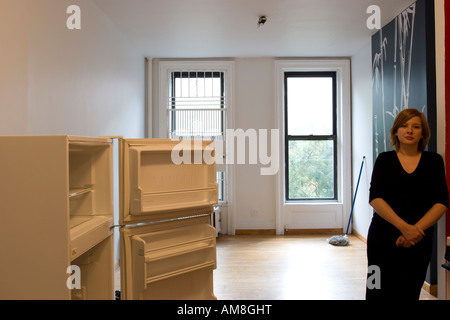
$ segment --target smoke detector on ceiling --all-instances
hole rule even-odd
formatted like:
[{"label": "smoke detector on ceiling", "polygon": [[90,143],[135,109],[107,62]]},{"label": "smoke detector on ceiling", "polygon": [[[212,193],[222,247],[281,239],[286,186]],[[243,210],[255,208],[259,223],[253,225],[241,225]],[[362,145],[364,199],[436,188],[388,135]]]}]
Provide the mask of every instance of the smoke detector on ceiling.
[{"label": "smoke detector on ceiling", "polygon": [[257,25],[258,28],[262,26],[266,23],[267,19],[267,17],[263,15],[264,16],[260,16],[258,20]]}]

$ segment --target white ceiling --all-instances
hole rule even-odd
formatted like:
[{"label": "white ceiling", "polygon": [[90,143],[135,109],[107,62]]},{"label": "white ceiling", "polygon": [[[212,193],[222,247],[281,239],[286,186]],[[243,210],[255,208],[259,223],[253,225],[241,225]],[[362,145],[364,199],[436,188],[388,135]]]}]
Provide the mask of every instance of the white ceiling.
[{"label": "white ceiling", "polygon": [[[370,5],[378,5],[381,10],[382,25],[386,24],[410,5],[415,0],[92,0],[112,20],[117,27],[136,47],[142,55],[157,58],[232,57],[343,56],[351,56],[367,44],[370,37],[375,31],[367,29],[366,22],[370,15],[365,12]],[[260,15],[267,15],[267,23],[258,29],[257,22]]]}]

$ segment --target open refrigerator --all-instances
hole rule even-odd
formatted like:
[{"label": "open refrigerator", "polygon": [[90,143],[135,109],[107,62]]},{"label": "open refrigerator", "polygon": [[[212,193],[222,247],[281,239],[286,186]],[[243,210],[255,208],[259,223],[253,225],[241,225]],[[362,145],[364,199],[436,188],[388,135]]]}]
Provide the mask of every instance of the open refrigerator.
[{"label": "open refrigerator", "polygon": [[[177,164],[172,161],[173,151],[180,142],[167,139],[129,139],[106,137],[98,138],[61,135],[43,136],[0,136],[0,255],[4,261],[0,265],[0,299],[114,299],[114,228],[119,230],[121,299],[215,299],[213,288],[213,271],[216,267],[216,235],[211,219],[218,196],[215,162],[203,160],[203,154],[215,155],[210,141],[184,141],[183,156],[194,161]],[[119,191],[117,196],[113,191],[113,176],[118,176]],[[112,162],[116,156],[118,164],[118,173]],[[119,209],[114,211],[115,199],[119,204]]]}]

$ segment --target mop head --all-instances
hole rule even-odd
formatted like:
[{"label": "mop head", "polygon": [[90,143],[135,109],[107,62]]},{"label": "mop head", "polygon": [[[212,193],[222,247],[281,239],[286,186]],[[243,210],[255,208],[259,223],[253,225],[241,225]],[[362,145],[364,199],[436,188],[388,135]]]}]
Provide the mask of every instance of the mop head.
[{"label": "mop head", "polygon": [[344,236],[338,235],[334,236],[330,237],[332,238],[327,239],[327,242],[332,245],[337,246],[346,246],[349,244],[349,240],[347,236],[348,235],[342,235]]}]

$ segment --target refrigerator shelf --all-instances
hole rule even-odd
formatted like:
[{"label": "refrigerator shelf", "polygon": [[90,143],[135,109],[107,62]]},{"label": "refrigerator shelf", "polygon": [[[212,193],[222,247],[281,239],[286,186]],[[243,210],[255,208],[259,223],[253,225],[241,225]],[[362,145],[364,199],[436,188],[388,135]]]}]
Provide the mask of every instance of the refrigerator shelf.
[{"label": "refrigerator shelf", "polygon": [[70,222],[71,227],[70,230],[71,261],[77,258],[111,235],[112,233],[111,228],[113,220],[111,216],[79,216],[75,217],[71,217]]},{"label": "refrigerator shelf", "polygon": [[145,193],[136,199],[136,197],[132,202],[131,209],[131,213],[135,215],[144,214],[148,214],[154,212],[171,211],[175,210],[209,206],[213,206],[217,203],[218,191],[217,187],[210,188],[202,188],[191,190],[185,190],[165,192],[158,193],[156,192]]},{"label": "refrigerator shelf", "polygon": [[204,270],[213,270],[216,268],[216,264],[211,262],[207,263],[203,263],[193,266],[182,269],[177,269],[176,271],[170,272],[169,272],[155,276],[146,278],[146,285],[148,285],[163,280],[172,278],[197,271]]},{"label": "refrigerator shelf", "polygon": [[145,262],[151,262],[171,257],[175,255],[184,254],[188,252],[193,252],[204,249],[204,248],[208,248],[214,245],[214,241],[210,237],[204,238],[198,240],[186,242],[181,245],[176,245],[165,247],[160,247],[145,253]]},{"label": "refrigerator shelf", "polygon": [[208,192],[214,190],[216,187],[216,183],[214,183],[213,182],[214,186],[206,188],[195,188],[187,190],[180,189],[178,190],[173,190],[161,192],[148,192],[143,195],[146,196],[155,195],[174,194],[178,194],[188,192]]},{"label": "refrigerator shelf", "polygon": [[93,191],[93,185],[88,185],[90,186],[86,186],[79,188],[71,188],[69,191],[69,198],[80,196],[82,195]]}]

